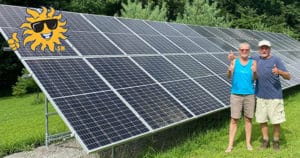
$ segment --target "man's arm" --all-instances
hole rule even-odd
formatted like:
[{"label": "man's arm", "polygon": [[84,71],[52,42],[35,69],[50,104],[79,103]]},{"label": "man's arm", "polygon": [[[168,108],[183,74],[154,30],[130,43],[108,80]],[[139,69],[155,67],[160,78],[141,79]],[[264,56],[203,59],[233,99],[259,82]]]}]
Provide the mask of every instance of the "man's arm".
[{"label": "man's arm", "polygon": [[290,80],[291,78],[291,77],[290,73],[282,70],[278,69],[276,64],[275,64],[273,69],[272,70],[272,71],[274,74],[282,76],[285,80]]}]

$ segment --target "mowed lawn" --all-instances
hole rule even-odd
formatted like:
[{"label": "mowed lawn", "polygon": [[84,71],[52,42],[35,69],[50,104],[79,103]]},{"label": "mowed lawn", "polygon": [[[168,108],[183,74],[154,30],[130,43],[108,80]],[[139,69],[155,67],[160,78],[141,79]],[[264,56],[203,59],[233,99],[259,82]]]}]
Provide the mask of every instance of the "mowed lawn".
[{"label": "mowed lawn", "polygon": [[[247,151],[245,143],[244,120],[240,120],[235,142],[234,150],[230,153],[224,153],[228,143],[228,137],[229,121],[223,127],[216,129],[202,130],[192,136],[182,143],[179,144],[166,151],[156,151],[152,149],[147,155],[147,157],[164,158],[249,158],[300,158],[300,88],[299,86],[293,89],[285,91],[285,109],[287,121],[282,125],[280,147],[281,147],[280,151],[276,152],[271,148],[266,150],[259,150],[259,145],[260,147],[262,137],[261,136],[259,124],[258,124],[253,120],[254,124],[253,125],[252,144],[255,150],[251,151]],[[272,137],[272,132],[273,128],[269,128],[270,139]],[[214,122],[208,122],[208,124],[214,124]],[[229,114],[227,119],[229,120]],[[272,142],[271,145],[272,148]]]},{"label": "mowed lawn", "polygon": [[[7,97],[1,97],[0,100],[0,157],[9,153],[30,149],[30,148],[44,144],[45,136],[45,127],[44,96],[40,94],[39,99],[41,100],[37,102],[37,94],[30,94],[22,97],[15,97],[11,96]],[[49,120],[50,120],[50,132],[53,133],[62,132],[67,130],[67,128],[59,117],[60,116],[51,116]],[[50,103],[49,105],[50,111],[54,111]]]},{"label": "mowed lawn", "polygon": [[[206,117],[196,120],[191,123],[186,123],[177,127],[162,131],[165,138],[155,143],[166,144],[170,144],[162,150],[158,147],[154,145],[148,147],[149,151],[145,153],[143,157],[152,158],[206,158],[215,157],[219,158],[228,157],[253,157],[262,158],[266,157],[285,158],[295,158],[300,157],[300,126],[299,122],[300,118],[300,86],[286,91],[285,100],[285,108],[287,120],[282,126],[281,145],[281,151],[275,152],[271,149],[262,151],[258,150],[260,144],[261,136],[259,125],[254,123],[252,139],[254,150],[250,152],[246,150],[245,144],[244,127],[243,121],[241,119],[236,137],[234,150],[228,154],[224,152],[228,142],[228,134],[229,114],[228,110],[209,115],[208,120]],[[42,94],[40,103],[36,103],[36,94],[30,94],[22,97],[0,97],[0,157],[15,152],[32,149],[37,146],[44,145],[45,134],[44,101]],[[59,132],[67,131],[67,128],[58,116],[52,116],[50,119],[50,128],[52,134]],[[185,134],[187,127],[190,134]],[[171,132],[176,130],[180,131],[175,134]],[[50,111],[54,111],[49,103]],[[167,141],[173,141],[173,143],[167,143]],[[270,134],[272,129],[271,127]]]}]

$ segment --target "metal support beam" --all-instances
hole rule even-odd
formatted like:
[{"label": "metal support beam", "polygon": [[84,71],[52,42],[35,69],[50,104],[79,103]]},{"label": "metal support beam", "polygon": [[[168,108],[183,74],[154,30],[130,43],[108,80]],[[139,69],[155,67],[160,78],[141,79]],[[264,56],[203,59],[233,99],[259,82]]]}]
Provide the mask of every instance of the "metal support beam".
[{"label": "metal support beam", "polygon": [[114,158],[115,157],[115,153],[114,148],[113,146],[111,150],[112,151],[111,154],[111,158]]},{"label": "metal support beam", "polygon": [[48,100],[46,96],[45,97],[45,144],[47,148],[49,143],[48,136],[49,138],[48,123],[48,115],[49,117],[48,112]]}]

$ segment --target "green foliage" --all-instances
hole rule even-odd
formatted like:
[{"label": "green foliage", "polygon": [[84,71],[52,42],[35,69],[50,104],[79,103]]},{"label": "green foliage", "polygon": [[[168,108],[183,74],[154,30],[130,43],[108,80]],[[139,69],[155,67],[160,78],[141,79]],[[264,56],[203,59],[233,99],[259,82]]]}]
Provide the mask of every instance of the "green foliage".
[{"label": "green foliage", "polygon": [[155,4],[151,2],[147,2],[149,3],[143,6],[141,2],[139,2],[136,0],[133,2],[130,0],[128,0],[127,3],[128,4],[122,3],[123,10],[122,8],[121,12],[121,16],[124,17],[130,18],[143,19],[159,21],[166,21],[167,19],[166,14],[167,12],[166,3],[163,2],[161,6]]},{"label": "green foliage", "polygon": [[2,90],[6,89],[10,89],[13,84],[17,81],[17,76],[20,75],[23,66],[17,57],[13,52],[3,52],[3,47],[8,47],[7,43],[6,42],[2,36],[0,34],[0,89]]},{"label": "green foliage", "polygon": [[[27,93],[33,92],[40,91],[39,88],[35,82],[32,78],[28,78],[18,77],[18,81],[16,83],[12,88],[13,89],[13,93],[11,93],[15,96],[19,96],[23,95]],[[22,71],[22,77],[23,75],[27,75],[29,74],[27,70],[24,68]]]},{"label": "green foliage", "polygon": [[199,25],[214,26],[221,26],[225,27],[229,26],[230,23],[226,22],[226,18],[220,15],[220,9],[217,9],[217,3],[215,3],[215,2],[211,4],[206,0],[195,0],[191,3],[188,1],[186,1],[184,9],[184,13],[181,15],[180,13],[178,16],[176,22],[180,23],[191,24]]}]

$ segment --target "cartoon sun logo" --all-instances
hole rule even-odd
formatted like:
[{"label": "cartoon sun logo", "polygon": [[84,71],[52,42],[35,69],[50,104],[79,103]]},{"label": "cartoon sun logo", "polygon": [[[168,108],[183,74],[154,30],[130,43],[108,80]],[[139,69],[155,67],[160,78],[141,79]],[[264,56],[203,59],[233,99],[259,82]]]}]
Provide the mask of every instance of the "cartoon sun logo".
[{"label": "cartoon sun logo", "polygon": [[[23,36],[27,35],[25,36],[23,43],[25,47],[28,42],[32,42],[31,46],[31,50],[35,51],[37,47],[41,45],[41,50],[44,51],[48,46],[48,49],[52,52],[56,51],[55,50],[55,44],[60,45],[61,45],[61,43],[60,39],[66,40],[64,39],[68,38],[63,34],[68,31],[67,30],[67,29],[63,27],[66,25],[66,21],[61,21],[62,19],[62,14],[55,15],[55,11],[52,7],[48,12],[48,8],[42,7],[42,9],[40,12],[37,10],[27,8],[26,13],[31,16],[26,18],[27,22],[25,22],[19,27],[25,29],[23,33]],[[12,36],[12,41],[11,39],[7,42],[10,44],[11,48],[17,49],[19,47],[16,45],[12,45],[11,47],[11,43],[19,41],[18,40],[15,33]]]}]

